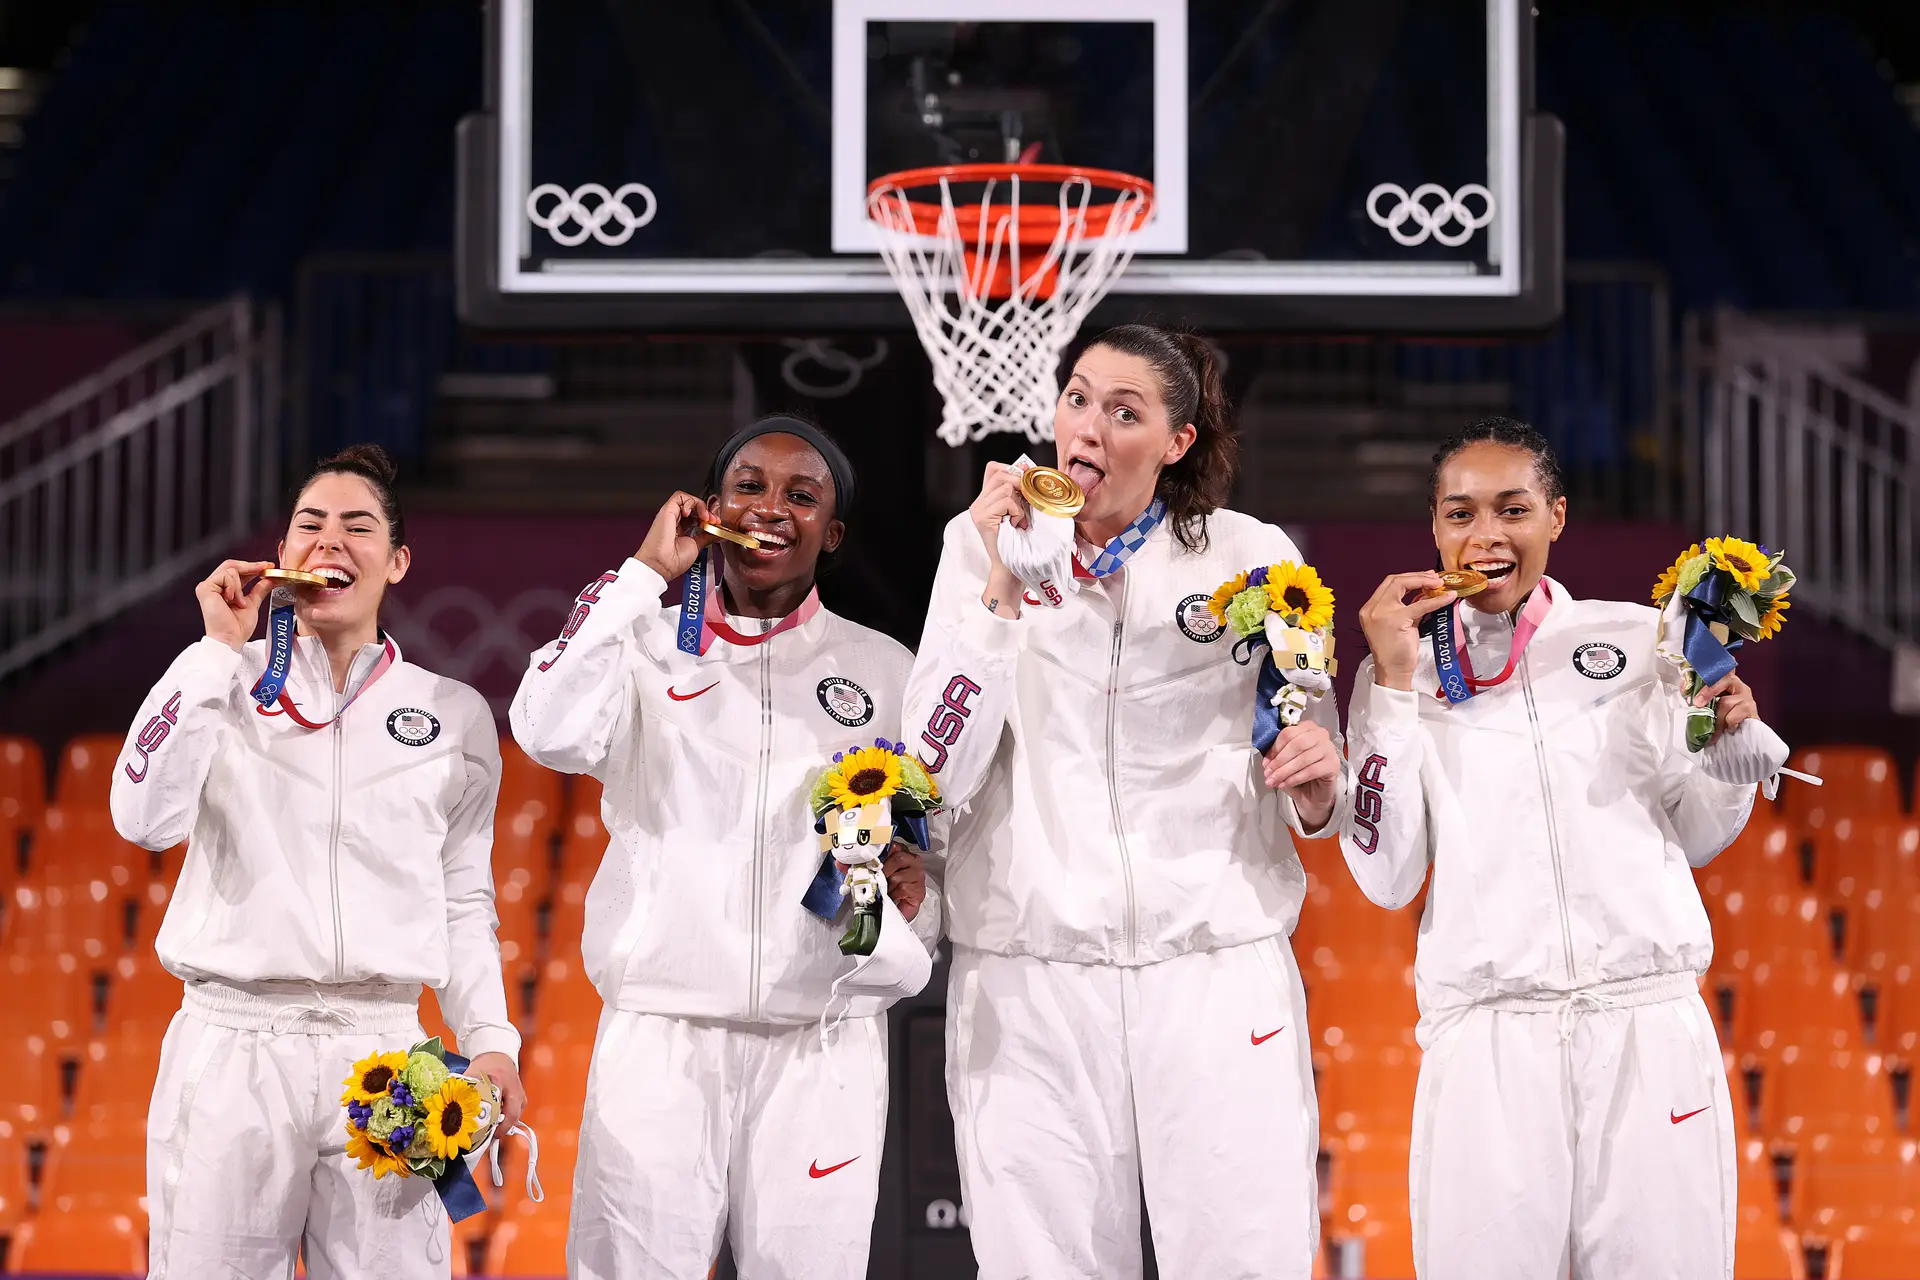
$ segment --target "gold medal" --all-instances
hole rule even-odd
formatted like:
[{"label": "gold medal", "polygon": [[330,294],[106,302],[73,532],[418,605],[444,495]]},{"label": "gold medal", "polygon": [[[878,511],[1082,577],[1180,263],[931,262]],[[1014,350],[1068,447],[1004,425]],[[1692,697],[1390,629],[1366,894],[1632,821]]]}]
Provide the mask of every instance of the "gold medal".
[{"label": "gold medal", "polygon": [[1485,574],[1468,568],[1441,571],[1442,586],[1438,588],[1428,588],[1422,592],[1420,598],[1431,598],[1449,590],[1460,597],[1470,596],[1488,588],[1489,580]]},{"label": "gold medal", "polygon": [[750,550],[759,550],[763,545],[760,539],[754,535],[740,531],[709,521],[703,521],[700,527],[706,533],[714,537]]},{"label": "gold medal", "polygon": [[262,572],[261,577],[267,580],[295,585],[315,587],[326,587],[332,584],[329,579],[319,574],[297,569],[271,568]]},{"label": "gold medal", "polygon": [[1021,475],[1019,484],[1021,495],[1033,510],[1041,514],[1070,518],[1081,510],[1085,502],[1085,495],[1077,483],[1062,471],[1048,467],[1034,466]]}]

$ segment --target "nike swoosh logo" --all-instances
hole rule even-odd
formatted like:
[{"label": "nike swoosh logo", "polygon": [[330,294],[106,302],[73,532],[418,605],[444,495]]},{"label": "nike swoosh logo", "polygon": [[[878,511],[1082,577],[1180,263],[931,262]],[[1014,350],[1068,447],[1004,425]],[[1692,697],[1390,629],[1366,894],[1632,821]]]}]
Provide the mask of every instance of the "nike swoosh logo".
[{"label": "nike swoosh logo", "polygon": [[1670,1123],[1677,1125],[1683,1121],[1710,1109],[1710,1106],[1701,1108],[1682,1114],[1675,1114],[1670,1109]]},{"label": "nike swoosh logo", "polygon": [[816,1160],[810,1164],[809,1176],[815,1179],[822,1178],[848,1166],[860,1157],[857,1156],[823,1169],[819,1167]]},{"label": "nike swoosh logo", "polygon": [[681,702],[688,701],[698,697],[716,687],[718,681],[692,693],[682,694],[673,689],[670,684],[667,695],[673,700]]},{"label": "nike swoosh logo", "polygon": [[1250,1033],[1252,1045],[1257,1047],[1284,1031],[1284,1026],[1263,1035]]}]

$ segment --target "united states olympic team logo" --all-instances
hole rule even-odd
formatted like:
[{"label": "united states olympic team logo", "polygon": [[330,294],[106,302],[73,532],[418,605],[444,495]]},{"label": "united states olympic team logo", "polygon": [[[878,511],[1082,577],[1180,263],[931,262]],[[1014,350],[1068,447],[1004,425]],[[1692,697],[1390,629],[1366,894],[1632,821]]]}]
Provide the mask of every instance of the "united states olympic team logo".
[{"label": "united states olympic team logo", "polygon": [[[1410,192],[1395,183],[1382,183],[1373,188],[1364,202],[1369,218],[1404,246],[1417,246],[1430,238],[1445,246],[1456,247],[1465,243],[1476,231],[1491,222],[1496,209],[1494,197],[1487,187],[1471,182],[1452,192],[1437,183],[1423,183]],[[1391,207],[1382,208],[1383,196],[1391,199]],[[1477,209],[1468,202],[1478,200]]]},{"label": "united states olympic team logo", "polygon": [[[547,231],[561,246],[579,246],[590,236],[608,247],[625,243],[635,231],[651,223],[658,208],[655,196],[646,185],[630,181],[612,192],[599,183],[587,183],[571,191],[551,182],[534,187],[527,197],[526,210],[529,221]],[[636,209],[630,202],[637,198],[639,205]],[[554,202],[543,209],[545,199]],[[607,230],[612,223],[617,230]]]},{"label": "united states olympic team logo", "polygon": [[1626,667],[1626,656],[1621,648],[1606,642],[1592,642],[1579,645],[1573,652],[1573,665],[1580,674],[1592,679],[1602,680],[1616,678]]},{"label": "united states olympic team logo", "polygon": [[843,726],[856,727],[870,723],[874,714],[874,704],[869,694],[858,684],[848,679],[831,676],[822,680],[817,687],[817,699],[825,711]]},{"label": "united states olympic team logo", "polygon": [[1197,593],[1184,597],[1175,608],[1175,624],[1188,639],[1200,643],[1211,643],[1218,640],[1224,633],[1220,623],[1213,615],[1209,606],[1211,595],[1204,593]]},{"label": "united states olympic team logo", "polygon": [[387,730],[395,741],[408,746],[423,746],[435,741],[441,730],[440,722],[430,713],[417,708],[400,708],[391,713],[387,721]]}]

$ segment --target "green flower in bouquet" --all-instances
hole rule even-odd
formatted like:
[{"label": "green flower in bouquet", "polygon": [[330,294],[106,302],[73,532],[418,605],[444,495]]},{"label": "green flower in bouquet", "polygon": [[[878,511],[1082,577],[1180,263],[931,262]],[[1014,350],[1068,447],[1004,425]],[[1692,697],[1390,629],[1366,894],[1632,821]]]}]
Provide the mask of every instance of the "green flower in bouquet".
[{"label": "green flower in bouquet", "polygon": [[371,1137],[383,1143],[388,1141],[394,1130],[410,1124],[414,1118],[411,1109],[397,1104],[389,1096],[383,1096],[372,1103],[372,1113],[366,1128]]},{"label": "green flower in bouquet", "polygon": [[409,1054],[406,1066],[400,1074],[413,1099],[420,1100],[431,1096],[439,1091],[451,1073],[441,1058],[427,1051],[417,1049]]}]

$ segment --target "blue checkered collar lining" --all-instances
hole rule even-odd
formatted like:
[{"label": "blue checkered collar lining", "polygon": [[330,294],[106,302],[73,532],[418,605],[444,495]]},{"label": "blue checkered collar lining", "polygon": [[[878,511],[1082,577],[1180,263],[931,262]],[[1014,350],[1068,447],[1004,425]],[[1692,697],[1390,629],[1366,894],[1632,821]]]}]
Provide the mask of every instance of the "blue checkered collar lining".
[{"label": "blue checkered collar lining", "polygon": [[1164,500],[1157,498],[1128,526],[1101,550],[1086,571],[1093,579],[1105,578],[1120,570],[1135,553],[1145,544],[1152,533],[1166,517],[1167,509]]}]

